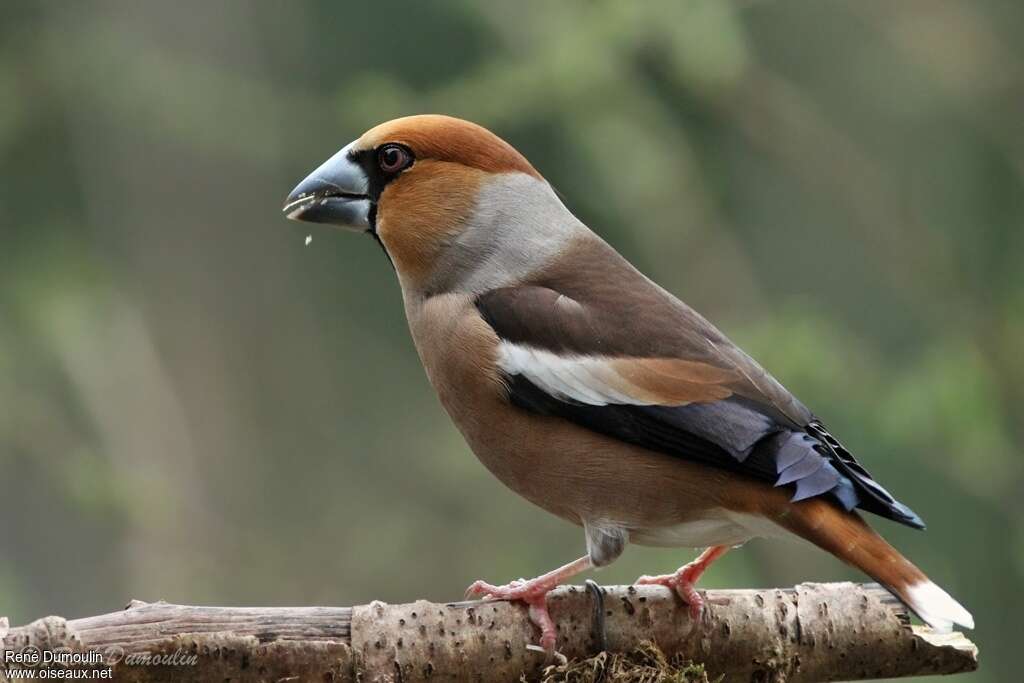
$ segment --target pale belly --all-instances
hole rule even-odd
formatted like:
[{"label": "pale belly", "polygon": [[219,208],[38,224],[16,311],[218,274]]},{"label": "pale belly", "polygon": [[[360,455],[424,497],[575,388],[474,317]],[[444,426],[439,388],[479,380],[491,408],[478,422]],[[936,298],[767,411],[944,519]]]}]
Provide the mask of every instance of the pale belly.
[{"label": "pale belly", "polygon": [[659,547],[684,547],[701,548],[717,545],[740,545],[755,537],[780,537],[788,534],[782,528],[761,517],[718,508],[704,511],[702,517],[667,526],[633,530],[630,535],[630,540],[640,545]]}]

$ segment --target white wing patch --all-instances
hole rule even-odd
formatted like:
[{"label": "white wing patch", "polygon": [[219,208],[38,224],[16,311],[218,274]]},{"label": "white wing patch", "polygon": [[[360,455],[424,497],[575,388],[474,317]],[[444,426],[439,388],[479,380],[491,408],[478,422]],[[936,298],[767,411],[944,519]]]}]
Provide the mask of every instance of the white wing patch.
[{"label": "white wing patch", "polygon": [[655,405],[660,402],[657,397],[630,382],[614,369],[609,358],[594,356],[564,356],[545,350],[537,349],[502,341],[498,350],[498,366],[509,375],[520,375],[552,396],[561,399],[569,399],[583,404],[599,406],[613,404]]}]

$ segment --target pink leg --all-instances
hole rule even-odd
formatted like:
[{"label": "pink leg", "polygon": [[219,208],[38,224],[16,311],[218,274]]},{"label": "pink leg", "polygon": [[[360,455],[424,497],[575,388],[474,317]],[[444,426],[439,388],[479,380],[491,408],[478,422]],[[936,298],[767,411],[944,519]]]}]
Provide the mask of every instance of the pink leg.
[{"label": "pink leg", "polygon": [[710,565],[729,550],[729,546],[713,546],[706,549],[698,558],[682,567],[673,574],[657,576],[640,576],[635,583],[639,585],[661,585],[674,589],[689,606],[692,619],[700,619],[704,601],[693,585]]},{"label": "pink leg", "polygon": [[495,586],[479,580],[474,582],[466,591],[467,599],[474,596],[504,600],[518,600],[528,604],[530,620],[541,629],[540,645],[548,652],[553,652],[556,641],[556,629],[547,608],[546,599],[547,594],[558,585],[569,578],[592,567],[589,556],[585,556],[534,579],[527,581],[521,579],[502,586]]}]

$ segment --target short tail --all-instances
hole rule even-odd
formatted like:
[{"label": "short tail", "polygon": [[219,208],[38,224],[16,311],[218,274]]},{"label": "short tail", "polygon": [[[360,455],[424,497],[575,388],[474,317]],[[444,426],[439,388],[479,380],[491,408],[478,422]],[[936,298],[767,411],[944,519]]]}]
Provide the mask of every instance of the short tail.
[{"label": "short tail", "polygon": [[954,623],[973,630],[974,622],[972,615],[960,604],[869,527],[857,513],[844,511],[829,502],[821,500],[808,500],[790,506],[787,514],[777,519],[779,524],[793,533],[815,544],[864,572],[884,586],[934,629],[943,632],[952,630]]}]

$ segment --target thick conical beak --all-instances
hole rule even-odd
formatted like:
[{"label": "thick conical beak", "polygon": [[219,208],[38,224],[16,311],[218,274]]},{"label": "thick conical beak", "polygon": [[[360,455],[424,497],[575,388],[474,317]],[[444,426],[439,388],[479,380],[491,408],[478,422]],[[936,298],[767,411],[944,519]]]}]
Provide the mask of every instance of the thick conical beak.
[{"label": "thick conical beak", "polygon": [[371,204],[368,194],[368,180],[366,174],[354,159],[350,144],[326,161],[295,187],[286,200],[283,211],[288,218],[293,220],[329,224],[356,231],[365,231],[370,229],[369,215]]}]

